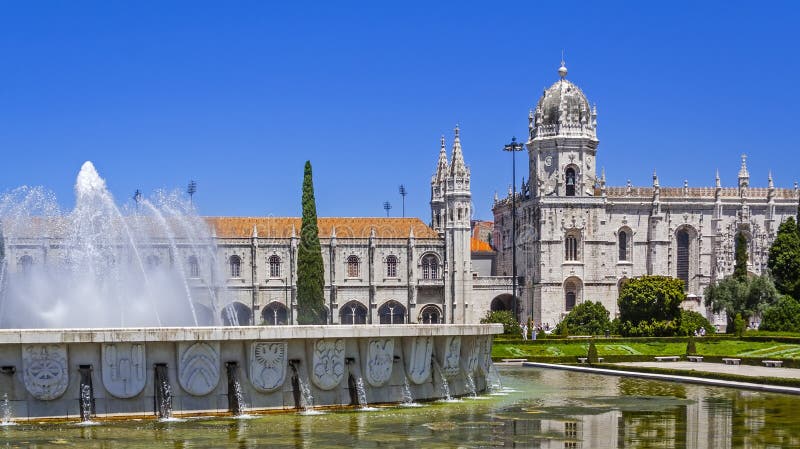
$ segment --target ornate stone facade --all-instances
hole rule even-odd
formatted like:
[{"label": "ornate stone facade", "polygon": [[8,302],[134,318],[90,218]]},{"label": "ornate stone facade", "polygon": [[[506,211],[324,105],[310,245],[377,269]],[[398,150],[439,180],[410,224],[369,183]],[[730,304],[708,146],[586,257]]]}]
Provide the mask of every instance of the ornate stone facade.
[{"label": "ornate stone facade", "polygon": [[[770,245],[781,222],[797,212],[798,190],[775,188],[770,174],[767,188],[750,187],[750,176],[743,155],[736,187],[723,187],[718,172],[713,187],[662,187],[654,171],[652,186],[607,187],[604,173],[596,176],[597,137],[596,112],[578,87],[566,79],[566,69],[562,64],[561,78],[545,91],[529,117],[529,180],[517,196],[517,268],[524,281],[519,293],[522,316],[532,316],[535,322],[554,326],[575,305],[585,300],[601,301],[614,317],[618,314],[617,301],[620,285],[630,278],[645,275],[666,275],[685,280],[688,302],[720,324],[725,322],[707,312],[702,302],[703,289],[713,281],[733,272],[734,237],[741,232],[747,237],[749,254],[748,270],[759,274],[765,269]],[[498,251],[498,272],[511,272],[511,195],[494,203],[494,238]]]}]

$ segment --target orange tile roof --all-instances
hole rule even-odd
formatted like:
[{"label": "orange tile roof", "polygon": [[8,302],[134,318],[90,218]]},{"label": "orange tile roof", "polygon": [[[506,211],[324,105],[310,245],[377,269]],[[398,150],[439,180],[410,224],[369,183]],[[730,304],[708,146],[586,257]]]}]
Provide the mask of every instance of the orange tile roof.
[{"label": "orange tile roof", "polygon": [[[344,217],[318,217],[319,238],[329,238],[335,226],[337,238],[368,238],[373,228],[378,238],[408,238],[412,228],[415,237],[420,239],[439,238],[439,234],[417,218],[399,218],[365,217],[352,218]],[[290,238],[294,226],[296,236],[300,237],[301,218],[297,217],[205,217],[206,222],[216,231],[217,238],[251,238],[255,225],[259,238]]]},{"label": "orange tile roof", "polygon": [[494,251],[488,242],[475,238],[471,238],[471,252],[492,252]]}]

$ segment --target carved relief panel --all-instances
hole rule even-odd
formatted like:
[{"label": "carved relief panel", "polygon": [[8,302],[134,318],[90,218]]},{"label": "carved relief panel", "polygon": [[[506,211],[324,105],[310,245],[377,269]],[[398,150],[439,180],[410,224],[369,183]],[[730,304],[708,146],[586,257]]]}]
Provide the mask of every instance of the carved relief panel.
[{"label": "carved relief panel", "polygon": [[310,359],[312,361],[311,378],[314,384],[321,389],[326,390],[332,389],[339,385],[343,380],[345,369],[345,343],[343,339],[324,339],[313,342],[312,353]]},{"label": "carved relief panel", "polygon": [[104,386],[109,393],[118,398],[130,398],[136,396],[144,389],[146,381],[145,348],[143,343],[106,343],[101,346],[102,378]]},{"label": "carved relief panel", "polygon": [[287,342],[254,342],[250,344],[249,359],[249,377],[252,384],[257,390],[264,392],[274,391],[282,386],[285,380],[287,363]]},{"label": "carved relief panel", "polygon": [[219,342],[210,343],[202,342],[196,343],[179,343],[178,352],[178,376],[181,387],[190,394],[197,396],[203,396],[214,390],[219,382],[220,372]]},{"label": "carved relief panel", "polygon": [[384,385],[391,377],[394,361],[394,339],[390,338],[384,338],[382,339],[371,339],[368,341],[366,351],[362,350],[361,354],[366,354],[364,361],[364,365],[365,378],[370,385],[377,387]]},{"label": "carved relief panel", "polygon": [[403,339],[403,349],[406,373],[410,381],[416,384],[422,384],[431,376],[431,359],[433,352],[433,337],[427,337],[412,337]]},{"label": "carved relief panel", "polygon": [[23,381],[28,392],[36,398],[42,400],[51,400],[56,399],[63,395],[68,385],[67,345],[61,344],[31,344],[22,346]]}]

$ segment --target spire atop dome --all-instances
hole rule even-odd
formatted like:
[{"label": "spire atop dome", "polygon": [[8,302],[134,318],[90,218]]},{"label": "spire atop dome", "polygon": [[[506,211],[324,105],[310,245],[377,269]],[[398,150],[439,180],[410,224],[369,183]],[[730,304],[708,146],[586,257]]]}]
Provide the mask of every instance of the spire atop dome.
[{"label": "spire atop dome", "polygon": [[564,79],[567,75],[568,71],[565,64],[564,56],[564,52],[562,49],[562,55],[560,69],[559,67],[558,71],[560,78]]},{"label": "spire atop dome", "polygon": [[747,169],[746,163],[747,155],[742,153],[741,158],[741,165],[739,173],[739,178],[749,178],[749,173]]}]

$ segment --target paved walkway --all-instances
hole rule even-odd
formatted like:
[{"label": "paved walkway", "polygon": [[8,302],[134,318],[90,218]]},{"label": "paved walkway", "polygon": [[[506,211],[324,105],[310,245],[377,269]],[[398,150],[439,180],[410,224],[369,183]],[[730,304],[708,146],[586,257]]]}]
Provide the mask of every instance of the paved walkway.
[{"label": "paved walkway", "polygon": [[619,366],[647,367],[699,371],[697,372],[705,372],[732,374],[751,377],[771,377],[795,379],[800,379],[800,369],[788,368],[774,368],[761,366],[743,365],[728,365],[721,363],[689,362],[688,361],[668,362],[657,362],[628,362],[614,363]]},{"label": "paved walkway", "polygon": [[[702,372],[698,371],[698,376],[690,376],[650,373],[590,367],[586,365],[563,365],[532,362],[526,362],[522,365],[526,367],[566,370],[608,375],[643,378],[658,380],[689,383],[781,393],[800,395],[800,388],[777,385],[762,384],[747,382],[732,381],[702,377]],[[795,377],[800,376],[800,370],[787,368],[767,368],[755,366],[730,366],[722,364],[710,363],[680,362],[632,362],[615,364],[634,367],[655,366],[663,368],[684,369],[686,365],[694,365],[695,370],[702,369],[697,366],[702,364],[704,372],[733,373],[753,377],[762,377],[764,374],[754,374],[758,371],[765,369],[770,373],[770,377]],[[741,371],[727,371],[727,369],[738,369]]]}]

